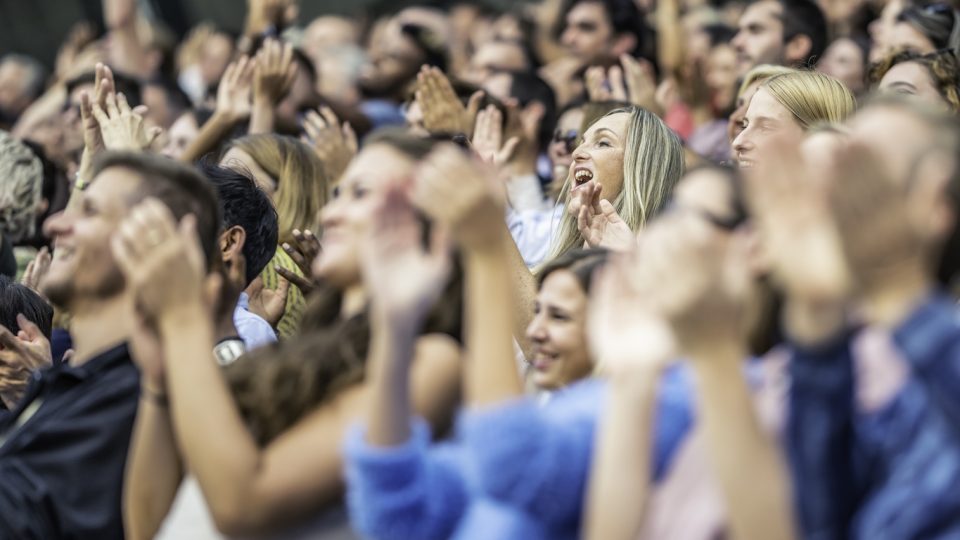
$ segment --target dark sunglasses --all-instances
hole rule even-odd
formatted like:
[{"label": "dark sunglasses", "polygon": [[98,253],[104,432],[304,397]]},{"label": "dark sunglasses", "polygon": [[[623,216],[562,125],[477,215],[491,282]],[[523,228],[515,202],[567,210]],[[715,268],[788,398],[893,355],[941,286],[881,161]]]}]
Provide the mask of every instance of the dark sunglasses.
[{"label": "dark sunglasses", "polygon": [[573,130],[563,131],[558,129],[554,131],[552,138],[552,142],[557,143],[564,143],[567,153],[571,153],[576,149],[579,136],[578,130]]}]

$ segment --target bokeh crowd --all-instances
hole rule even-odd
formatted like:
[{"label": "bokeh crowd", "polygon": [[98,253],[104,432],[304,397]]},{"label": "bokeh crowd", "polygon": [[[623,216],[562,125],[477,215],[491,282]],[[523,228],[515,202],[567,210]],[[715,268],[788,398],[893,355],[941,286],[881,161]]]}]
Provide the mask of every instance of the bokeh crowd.
[{"label": "bokeh crowd", "polygon": [[302,17],[297,0],[247,0],[239,33],[207,21],[178,36],[138,0],[103,0],[103,21],[78,21],[50,66],[15,51],[0,58],[0,539],[566,539],[900,539],[960,537],[960,129],[960,7],[944,0],[545,0],[497,6],[477,0],[372,5],[351,16]]}]

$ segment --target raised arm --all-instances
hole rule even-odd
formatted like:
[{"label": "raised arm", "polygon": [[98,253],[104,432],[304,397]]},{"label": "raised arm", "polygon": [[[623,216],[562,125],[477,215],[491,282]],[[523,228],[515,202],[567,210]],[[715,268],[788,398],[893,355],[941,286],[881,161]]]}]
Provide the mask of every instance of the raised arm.
[{"label": "raised arm", "polygon": [[[117,257],[144,310],[156,319],[162,343],[173,424],[186,467],[197,477],[218,529],[229,535],[270,534],[313,516],[324,505],[337,499],[342,493],[342,460],[338,444],[349,424],[366,411],[368,392],[362,385],[347,390],[300,421],[265,448],[259,448],[244,424],[220,370],[209,354],[213,347],[213,318],[204,300],[217,285],[218,277],[204,276],[197,243],[187,217],[178,230],[165,208],[151,202],[149,212],[136,212],[125,229],[127,255],[120,253]],[[451,358],[450,350],[418,340],[412,378],[414,402],[418,407],[435,402],[421,398],[439,393],[437,385],[449,385]],[[135,240],[145,237],[160,239],[157,245],[145,251]],[[436,418],[440,413],[435,410],[423,410],[427,418]]]},{"label": "raised arm", "polygon": [[493,404],[523,395],[523,388],[514,359],[512,340],[514,327],[512,323],[509,257],[512,241],[503,223],[504,203],[495,186],[496,176],[457,147],[450,145],[437,149],[422,167],[418,176],[415,197],[417,204],[440,225],[449,228],[462,252],[466,282],[465,298],[466,344],[469,357],[465,371],[464,387],[466,402],[474,407]]},{"label": "raised arm", "polygon": [[584,509],[584,538],[600,540],[635,539],[641,531],[653,482],[650,464],[654,462],[655,407],[658,384],[666,362],[674,356],[674,339],[668,324],[649,304],[641,287],[635,286],[630,277],[635,270],[633,254],[628,254],[608,263],[600,276],[595,277],[588,320],[591,349],[609,383],[609,389],[599,422],[590,474],[587,502]]},{"label": "raised arm", "polygon": [[257,54],[253,78],[253,105],[249,130],[250,134],[269,133],[273,131],[277,106],[287,93],[293,83],[298,68],[293,61],[293,46],[288,43],[283,43],[275,39],[267,39]]},{"label": "raised arm", "polygon": [[122,72],[148,78],[151,74],[148,54],[141,42],[140,37],[137,32],[137,0],[103,0],[104,19],[111,38],[110,56],[112,64]]},{"label": "raised arm", "polygon": [[245,55],[228,65],[218,86],[216,107],[213,115],[202,127],[198,136],[188,147],[179,160],[188,163],[193,163],[208,152],[216,148],[219,143],[226,138],[239,122],[247,120],[251,116],[252,104],[252,83],[256,62]]}]

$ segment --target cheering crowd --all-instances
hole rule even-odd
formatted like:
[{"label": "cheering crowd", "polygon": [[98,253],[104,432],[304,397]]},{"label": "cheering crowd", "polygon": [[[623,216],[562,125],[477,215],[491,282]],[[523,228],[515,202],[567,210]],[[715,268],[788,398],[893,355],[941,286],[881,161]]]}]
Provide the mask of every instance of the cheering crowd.
[{"label": "cheering crowd", "polygon": [[0,540],[261,538],[482,539],[897,539],[960,538],[960,288],[960,9],[942,0],[546,0],[498,8],[471,0],[410,5],[376,4],[351,18],[332,14],[305,21],[295,0],[247,0],[242,33],[203,23],[179,37],[138,0],[103,0],[103,21],[82,21],[65,37],[53,67],[13,51],[0,60]]}]

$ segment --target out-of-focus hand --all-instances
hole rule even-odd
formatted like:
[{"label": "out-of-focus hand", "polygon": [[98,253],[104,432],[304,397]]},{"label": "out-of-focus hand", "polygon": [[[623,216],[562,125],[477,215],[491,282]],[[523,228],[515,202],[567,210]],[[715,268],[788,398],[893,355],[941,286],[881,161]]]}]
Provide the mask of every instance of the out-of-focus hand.
[{"label": "out-of-focus hand", "polygon": [[436,224],[431,232],[430,246],[425,249],[422,243],[423,235],[423,225],[418,219],[406,192],[408,186],[392,185],[379,203],[379,208],[375,214],[375,222],[363,245],[363,268],[364,280],[371,294],[373,309],[377,316],[385,318],[393,323],[403,323],[417,327],[443,291],[451,265],[449,244],[442,224]]},{"label": "out-of-focus hand", "polygon": [[111,93],[106,96],[106,107],[102,108],[97,104],[93,104],[93,113],[100,127],[104,145],[109,150],[120,150],[143,151],[149,148],[162,132],[162,128],[156,127],[148,128],[144,120],[145,107],[139,107],[135,110],[131,109],[124,95]]},{"label": "out-of-focus hand", "polygon": [[21,283],[35,292],[39,294],[42,286],[43,280],[48,272],[52,259],[49,249],[45,245],[37,253],[33,260],[28,263],[27,267],[21,279]]},{"label": "out-of-focus hand", "polygon": [[503,115],[495,105],[489,105],[478,113],[472,141],[472,146],[479,156],[486,162],[499,167],[510,161],[520,140],[518,136],[511,137],[504,142],[504,134]]},{"label": "out-of-focus hand", "polygon": [[7,328],[0,326],[0,394],[8,407],[17,403],[28,385],[33,373],[47,367],[52,364],[52,354],[49,340],[45,337],[38,327],[21,314],[17,315],[17,323],[20,329],[16,336]]},{"label": "out-of-focus hand", "polygon": [[656,283],[642,282],[633,278],[635,271],[642,263],[635,249],[622,254],[614,255],[594,277],[589,305],[588,328],[589,345],[600,370],[609,376],[616,376],[640,370],[646,373],[659,371],[676,356],[676,344],[669,324],[650,301],[648,289],[657,287]]},{"label": "out-of-focus hand", "polygon": [[470,98],[466,107],[461,103],[448,78],[439,68],[424,65],[417,77],[417,88],[415,92],[415,98],[420,106],[423,116],[423,125],[426,130],[432,133],[468,134],[473,132],[473,128],[483,96],[483,91],[475,92]]},{"label": "out-of-focus hand", "polygon": [[224,72],[218,87],[215,111],[231,122],[238,122],[246,119],[250,116],[252,109],[252,85],[256,62],[245,55],[239,59],[229,64]]},{"label": "out-of-focus hand", "polygon": [[275,39],[267,39],[257,54],[254,72],[254,101],[275,106],[283,99],[291,87],[296,76],[296,66],[293,60],[293,46],[289,43],[283,43]]},{"label": "out-of-focus hand", "polygon": [[157,199],[149,198],[132,210],[113,237],[111,243],[112,251],[130,289],[134,294],[137,308],[146,319],[157,323],[162,327],[163,323],[194,319],[199,314],[212,321],[223,279],[218,273],[207,274],[202,250],[196,230],[196,217],[186,215],[178,224],[168,208]]},{"label": "out-of-focus hand", "polygon": [[331,181],[337,181],[358,151],[358,142],[356,134],[349,123],[341,123],[333,111],[328,107],[322,107],[317,111],[309,111],[305,119],[303,127],[306,133],[302,138],[303,142],[311,146],[322,161]]},{"label": "out-of-focus hand", "polygon": [[269,323],[272,327],[276,328],[282,318],[285,311],[290,282],[282,276],[278,277],[278,287],[272,290],[265,287],[261,276],[259,276],[247,287],[247,293],[249,297],[249,311],[259,316]]},{"label": "out-of-focus hand", "polygon": [[438,224],[448,229],[457,243],[465,250],[483,249],[501,241],[505,208],[502,182],[498,181],[495,171],[480,161],[473,159],[454,144],[447,144],[439,147],[425,160],[419,169],[413,199],[415,204]]}]

